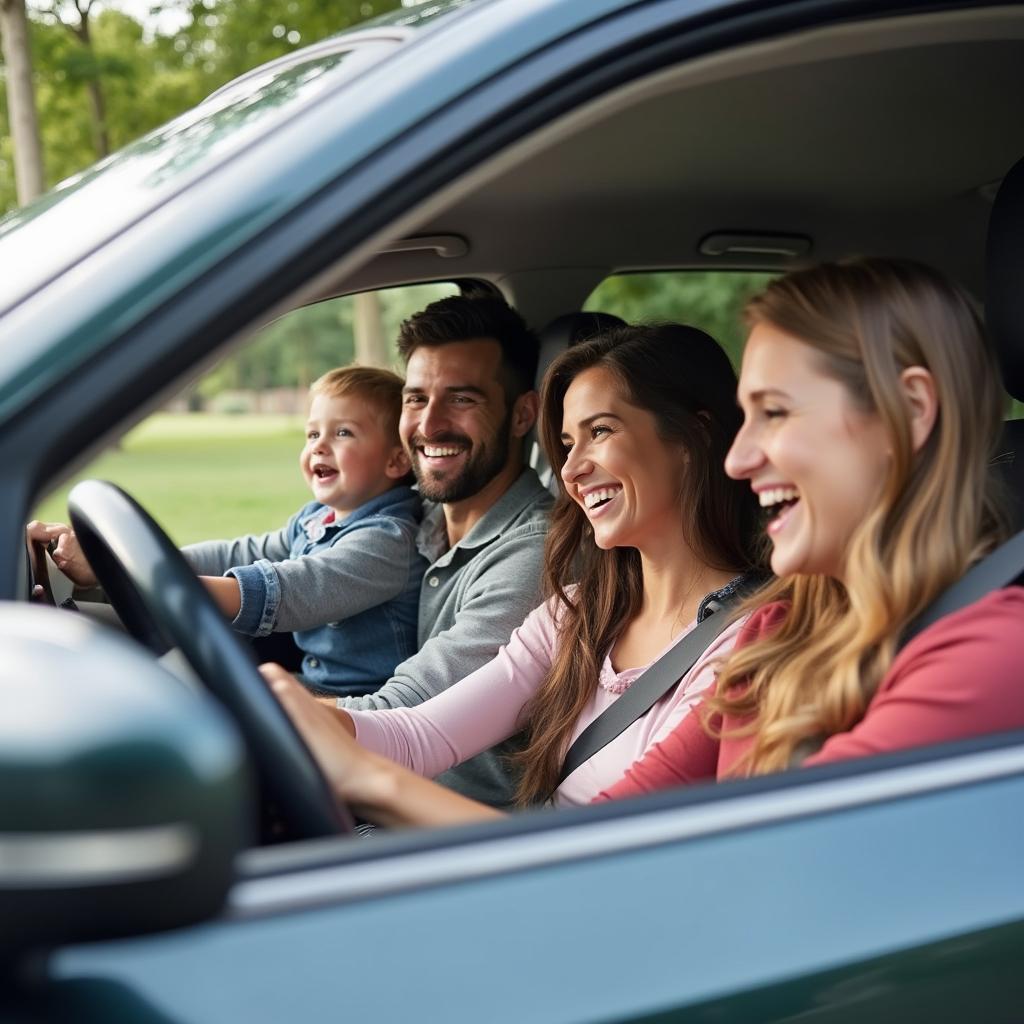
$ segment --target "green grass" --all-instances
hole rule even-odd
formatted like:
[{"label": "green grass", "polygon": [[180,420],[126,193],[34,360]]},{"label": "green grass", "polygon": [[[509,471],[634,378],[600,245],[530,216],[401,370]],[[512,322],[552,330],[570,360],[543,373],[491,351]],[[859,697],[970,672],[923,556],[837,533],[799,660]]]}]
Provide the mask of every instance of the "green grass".
[{"label": "green grass", "polygon": [[134,496],[180,545],[206,539],[227,538],[250,532],[261,532],[281,526],[291,514],[311,497],[298,469],[298,455],[303,443],[302,418],[281,416],[237,416],[202,414],[155,414],[124,437],[120,448],[105,452],[84,471],[45,497],[33,517],[55,521],[67,521],[66,498],[73,483],[85,477],[114,481]]}]

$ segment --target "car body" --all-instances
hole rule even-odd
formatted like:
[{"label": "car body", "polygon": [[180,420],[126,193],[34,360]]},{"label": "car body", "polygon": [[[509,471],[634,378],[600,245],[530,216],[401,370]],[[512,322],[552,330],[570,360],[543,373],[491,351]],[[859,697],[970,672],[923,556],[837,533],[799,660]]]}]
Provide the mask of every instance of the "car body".
[{"label": "car body", "polygon": [[[0,1018],[25,1021],[426,1020],[465,1021],[1016,1020],[1024,991],[1020,965],[1024,927],[1024,741],[1015,734],[575,811],[537,812],[478,827],[354,839],[327,838],[247,849],[243,758],[233,726],[203,696],[171,697],[176,684],[135,649],[21,604],[26,593],[22,529],[33,501],[254,328],[301,302],[420,280],[465,280],[501,290],[536,325],[577,308],[610,272],[682,267],[782,270],[798,261],[858,252],[915,257],[936,264],[981,296],[986,225],[993,186],[1024,152],[1024,4],[853,0],[497,0],[433,5],[329,41],[226,88],[186,115],[0,224],[0,473],[0,638],[36,716],[21,725],[54,755],[32,807],[23,800],[30,745],[0,762],[0,902],[8,922],[43,921],[23,942],[13,924],[0,937]],[[91,738],[146,794],[148,763],[130,743],[145,730],[195,769],[174,777],[194,815],[210,864],[185,872],[170,891],[106,875],[99,891],[85,877],[57,884],[11,870],[11,845],[38,810],[41,833],[125,828],[137,804],[112,788],[100,822],[61,821],[61,745],[83,742],[71,726],[54,735],[35,674],[79,708],[102,707],[110,729]],[[218,753],[218,779],[202,772],[197,735]],[[102,774],[74,805],[99,812]],[[122,677],[133,713],[123,712],[110,679]],[[80,675],[54,649],[78,653]],[[122,907],[126,890],[138,901],[134,918]],[[180,900],[181,919],[156,910]]]}]

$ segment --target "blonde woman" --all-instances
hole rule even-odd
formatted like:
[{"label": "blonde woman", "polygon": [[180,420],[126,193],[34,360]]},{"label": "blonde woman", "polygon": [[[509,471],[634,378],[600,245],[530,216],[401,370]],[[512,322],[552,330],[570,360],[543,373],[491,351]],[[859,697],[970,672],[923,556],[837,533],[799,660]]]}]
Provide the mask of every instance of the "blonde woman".
[{"label": "blonde woman", "polygon": [[1001,589],[931,625],[896,654],[900,634],[929,603],[1006,535],[989,461],[1000,432],[1004,402],[995,357],[968,300],[937,273],[916,263],[862,260],[797,272],[774,282],[746,309],[750,331],[738,389],[745,420],[725,463],[730,477],[748,482],[765,510],[776,582],[763,593],[733,652],[719,668],[715,690],[702,707],[601,796],[616,798],[699,780],[771,772],[797,764],[813,765],[1024,726],[1024,588]]}]

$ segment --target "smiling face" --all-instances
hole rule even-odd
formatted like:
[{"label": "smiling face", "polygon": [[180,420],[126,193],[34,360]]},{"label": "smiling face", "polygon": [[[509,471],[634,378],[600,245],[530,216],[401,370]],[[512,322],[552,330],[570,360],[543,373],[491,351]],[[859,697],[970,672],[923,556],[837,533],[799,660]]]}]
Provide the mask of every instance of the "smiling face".
[{"label": "smiling face", "polygon": [[513,458],[512,436],[521,437],[524,431],[514,430],[501,379],[501,348],[495,340],[477,339],[434,345],[420,345],[409,355],[399,431],[412,461],[413,470],[423,496],[436,502],[455,503],[474,497],[508,467]]},{"label": "smiling face", "polygon": [[622,389],[616,378],[603,367],[593,367],[578,374],[567,389],[563,403],[562,440],[568,455],[560,473],[568,494],[579,505],[592,528],[598,548],[631,547],[652,553],[666,546],[676,546],[682,540],[681,475],[685,470],[685,454],[680,446],[667,443],[658,434],[655,415],[630,404],[622,395]]},{"label": "smiling face", "polygon": [[315,498],[343,516],[392,487],[409,471],[408,459],[403,449],[389,435],[384,414],[376,405],[354,394],[335,396],[318,393],[312,397],[306,431],[306,443],[300,455],[300,468]]},{"label": "smiling face", "polygon": [[746,419],[726,459],[726,471],[732,478],[749,480],[768,519],[767,532],[772,541],[771,569],[778,575],[823,574],[842,580],[850,540],[881,492],[888,471],[890,444],[880,417],[856,407],[844,385],[824,373],[819,357],[809,345],[765,322],[755,325],[745,348],[738,395]]}]

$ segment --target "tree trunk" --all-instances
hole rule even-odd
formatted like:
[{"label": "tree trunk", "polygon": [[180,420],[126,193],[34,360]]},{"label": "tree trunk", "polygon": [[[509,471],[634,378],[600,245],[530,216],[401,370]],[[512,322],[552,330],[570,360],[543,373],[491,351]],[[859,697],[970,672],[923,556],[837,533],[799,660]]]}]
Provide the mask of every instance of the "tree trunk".
[{"label": "tree trunk", "polygon": [[44,179],[41,146],[33,83],[25,0],[0,0],[0,33],[6,70],[7,102],[12,134],[16,185],[18,202],[23,205],[44,191]]},{"label": "tree trunk", "polygon": [[[94,142],[98,159],[103,159],[111,152],[106,114],[105,97],[101,80],[98,73],[87,81],[87,87],[92,115]],[[78,7],[80,22],[73,30],[91,56],[94,57],[89,20],[91,4],[87,4],[84,8]]]},{"label": "tree trunk", "polygon": [[379,299],[377,295],[371,292],[354,294],[354,320],[355,352],[356,362],[366,366],[388,367],[390,363],[388,347],[384,333]]}]

